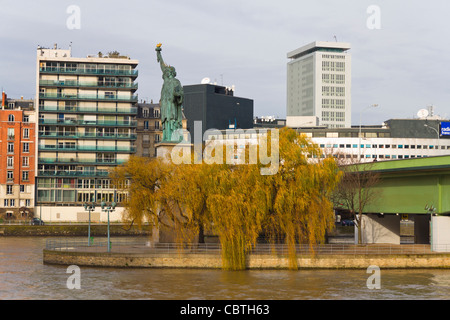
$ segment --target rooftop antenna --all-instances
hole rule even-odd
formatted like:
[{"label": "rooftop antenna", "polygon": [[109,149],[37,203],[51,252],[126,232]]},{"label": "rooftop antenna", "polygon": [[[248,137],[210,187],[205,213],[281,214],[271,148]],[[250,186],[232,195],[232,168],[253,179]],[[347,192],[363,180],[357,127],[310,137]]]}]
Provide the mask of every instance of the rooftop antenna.
[{"label": "rooftop antenna", "polygon": [[334,35],[334,38],[336,42],[338,42],[337,39],[336,35]]},{"label": "rooftop antenna", "polygon": [[72,40],[69,45],[69,50],[71,56],[72,54]]},{"label": "rooftop antenna", "polygon": [[435,116],[434,115],[434,107],[435,106],[431,105],[429,107],[429,112],[431,117]]}]

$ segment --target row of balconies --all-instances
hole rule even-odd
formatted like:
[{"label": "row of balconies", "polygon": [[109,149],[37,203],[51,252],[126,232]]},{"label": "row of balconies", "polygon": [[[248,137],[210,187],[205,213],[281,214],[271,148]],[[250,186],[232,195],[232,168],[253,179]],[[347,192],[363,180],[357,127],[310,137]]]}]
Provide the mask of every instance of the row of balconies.
[{"label": "row of balconies", "polygon": [[57,100],[81,100],[104,101],[121,101],[134,102],[138,102],[138,95],[122,96],[114,94],[110,95],[103,95],[103,96],[96,94],[80,94],[58,93],[40,93],[39,96],[40,99]]},{"label": "row of balconies", "polygon": [[47,164],[70,165],[78,165],[82,164],[89,165],[119,165],[124,163],[128,160],[122,159],[90,159],[75,157],[77,158],[38,158],[38,163],[41,164]]},{"label": "row of balconies", "polygon": [[134,140],[137,138],[136,134],[102,133],[86,133],[58,132],[39,132],[39,138],[55,138],[78,139],[101,139],[124,140]]},{"label": "row of balconies", "polygon": [[106,113],[117,114],[130,114],[137,115],[137,107],[121,108],[115,108],[95,107],[97,106],[90,107],[68,106],[44,106],[46,105],[38,107],[40,112],[59,112],[76,113],[80,113],[87,114],[85,113],[100,114]]},{"label": "row of balconies", "polygon": [[92,69],[83,69],[52,67],[40,67],[40,73],[61,74],[65,74],[82,75],[86,74],[93,75],[127,76],[136,77],[138,76],[138,70],[114,70],[108,69],[104,70]]},{"label": "row of balconies", "polygon": [[50,170],[39,170],[38,172],[38,176],[50,176],[55,177],[53,176],[62,177],[106,177],[109,175],[109,171],[105,170],[91,170],[87,171],[71,170],[52,170],[48,169]]},{"label": "row of balconies", "polygon": [[87,120],[65,119],[39,119],[39,123],[45,125],[63,125],[86,126],[111,126],[116,127],[114,126],[129,127],[137,127],[137,121],[133,120],[113,121],[115,120]]},{"label": "row of balconies", "polygon": [[101,88],[105,88],[126,89],[130,89],[134,90],[138,89],[138,83],[107,82],[95,81],[88,82],[84,81],[68,80],[40,80],[38,84],[42,87],[78,87]]},{"label": "row of balconies", "polygon": [[38,145],[38,151],[56,151],[79,152],[106,152],[129,153],[134,153],[136,150],[136,148],[132,146],[83,146],[77,145],[71,146],[49,145]]}]

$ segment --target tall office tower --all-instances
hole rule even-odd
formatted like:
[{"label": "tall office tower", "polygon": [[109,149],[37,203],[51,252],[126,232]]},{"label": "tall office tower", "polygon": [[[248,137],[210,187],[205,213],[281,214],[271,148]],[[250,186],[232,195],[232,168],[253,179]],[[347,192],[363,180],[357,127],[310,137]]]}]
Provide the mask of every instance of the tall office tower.
[{"label": "tall office tower", "polygon": [[330,128],[336,128],[351,127],[351,55],[347,52],[350,48],[350,44],[337,42],[327,42],[317,41],[290,52],[286,56],[292,60],[288,62],[287,69],[287,119],[298,117],[317,117],[320,125],[324,125]]},{"label": "tall office tower", "polygon": [[21,99],[7,99],[6,93],[2,92],[2,104],[0,112],[0,219],[23,220],[28,219],[33,217],[34,208],[35,184],[35,120],[36,116],[34,108],[34,101]]},{"label": "tall office tower", "polygon": [[[117,54],[110,56],[89,56],[85,58],[75,58],[71,56],[71,50],[62,50],[56,48],[52,49],[37,47],[37,103],[39,115],[37,152],[38,156],[37,179],[37,210],[41,210],[43,220],[59,221],[85,221],[88,214],[82,206],[86,203],[97,203],[95,219],[105,220],[104,214],[100,219],[101,209],[99,205],[101,201],[120,203],[124,195],[114,189],[108,176],[109,169],[126,161],[135,152],[137,103],[138,99],[135,93],[138,87],[135,81],[138,75],[136,68],[139,62]],[[115,212],[117,218],[122,213],[119,207]]]}]

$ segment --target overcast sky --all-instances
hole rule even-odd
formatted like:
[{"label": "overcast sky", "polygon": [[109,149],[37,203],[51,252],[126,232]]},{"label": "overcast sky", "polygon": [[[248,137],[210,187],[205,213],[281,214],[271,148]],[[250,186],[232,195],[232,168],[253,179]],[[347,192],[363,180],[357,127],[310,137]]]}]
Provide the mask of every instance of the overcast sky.
[{"label": "overcast sky", "polygon": [[[0,0],[1,15],[0,24],[0,85],[10,98],[34,98],[36,77],[36,46],[52,47],[56,43],[60,49],[67,49],[72,41],[73,56],[78,57],[116,50],[139,61],[139,99],[159,101],[162,83],[161,74],[154,49],[157,43],[163,43],[163,56],[166,63],[174,66],[183,85],[199,84],[205,76],[221,85],[228,86],[235,85],[235,96],[253,99],[255,116],[286,116],[286,53],[314,41],[340,41],[352,44],[352,124],[358,125],[362,113],[362,124],[380,124],[389,118],[415,118],[418,110],[433,105],[435,113],[446,118],[450,118],[450,0],[410,1],[322,0],[316,1],[294,0],[188,0],[153,0],[143,1],[131,0],[47,1]],[[74,4],[80,11],[79,20],[73,20],[73,12],[67,13],[67,9]],[[68,22],[79,21],[79,28],[69,29]],[[373,11],[367,11],[372,4],[380,9],[379,16]],[[367,20],[375,27],[378,21],[380,29],[368,29]],[[379,104],[376,109],[366,107],[373,104]]]}]

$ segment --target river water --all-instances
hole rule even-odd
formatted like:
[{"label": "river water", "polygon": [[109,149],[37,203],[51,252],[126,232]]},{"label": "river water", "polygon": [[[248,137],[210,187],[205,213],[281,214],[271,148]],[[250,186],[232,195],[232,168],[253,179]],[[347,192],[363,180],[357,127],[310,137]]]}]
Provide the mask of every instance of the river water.
[{"label": "river water", "polygon": [[45,239],[40,237],[5,237],[0,239],[0,300],[63,300],[73,300],[77,299],[90,300],[135,300],[139,299],[176,300],[196,299],[207,300],[291,300],[297,299],[306,300],[336,300],[345,299],[368,300],[400,300],[404,299],[423,300],[450,300],[450,270],[381,270],[380,277],[381,289],[368,289],[367,280],[372,275],[363,270],[316,270],[284,271],[243,271],[156,269],[137,269],[80,267],[80,289],[68,289],[67,280],[71,275],[65,266],[43,265],[42,260],[42,251],[45,246]]}]

